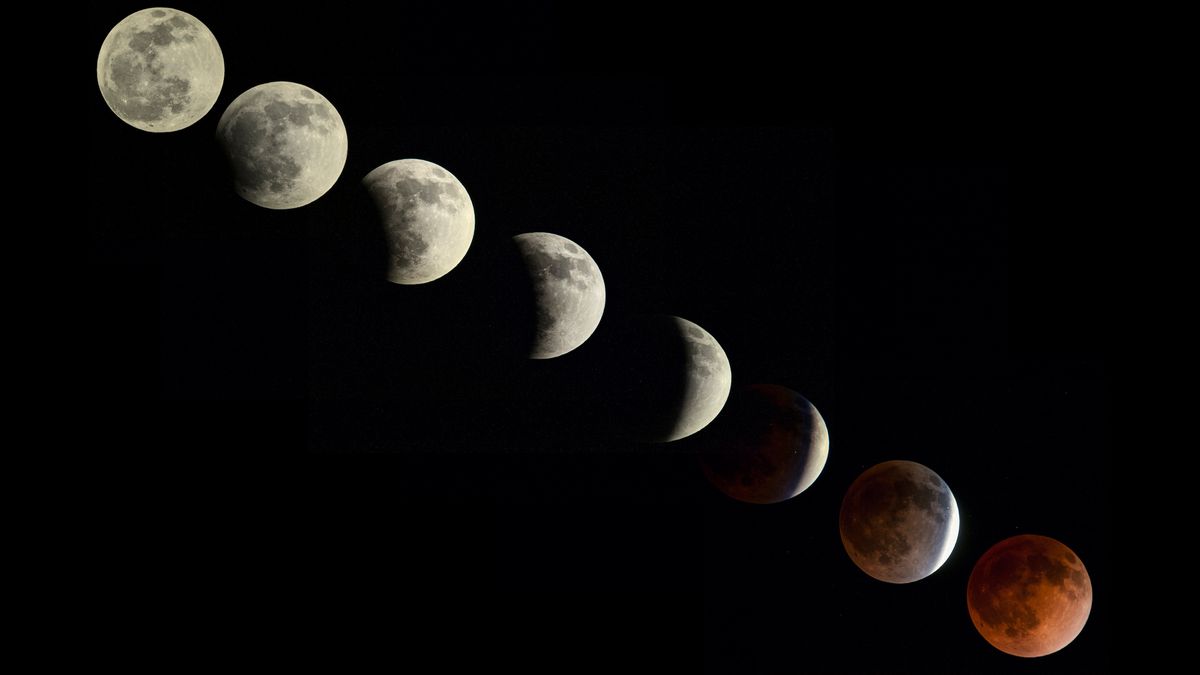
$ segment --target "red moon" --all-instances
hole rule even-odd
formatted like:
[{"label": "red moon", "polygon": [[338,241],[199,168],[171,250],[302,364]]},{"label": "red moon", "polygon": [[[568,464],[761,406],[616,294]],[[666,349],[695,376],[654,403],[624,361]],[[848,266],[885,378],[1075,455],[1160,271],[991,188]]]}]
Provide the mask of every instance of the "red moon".
[{"label": "red moon", "polygon": [[976,564],[968,582],[967,601],[970,616],[980,634],[998,650],[1020,657],[1039,657],[1059,651],[1075,639],[1088,619],[1092,602],[1092,590],[1090,578],[1081,560],[1066,546],[1054,539],[1036,535],[1019,535],[1002,541],[987,551]]}]

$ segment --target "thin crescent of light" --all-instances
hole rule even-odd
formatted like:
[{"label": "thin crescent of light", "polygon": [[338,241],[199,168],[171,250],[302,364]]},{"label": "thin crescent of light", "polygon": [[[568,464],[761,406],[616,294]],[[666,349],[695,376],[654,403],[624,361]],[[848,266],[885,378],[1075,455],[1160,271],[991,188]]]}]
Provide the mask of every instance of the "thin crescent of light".
[{"label": "thin crescent of light", "polygon": [[944,539],[942,548],[936,562],[930,571],[930,574],[938,569],[947,561],[955,546],[959,532],[959,513],[956,498],[947,486],[947,491],[950,495],[950,502],[949,531]]}]

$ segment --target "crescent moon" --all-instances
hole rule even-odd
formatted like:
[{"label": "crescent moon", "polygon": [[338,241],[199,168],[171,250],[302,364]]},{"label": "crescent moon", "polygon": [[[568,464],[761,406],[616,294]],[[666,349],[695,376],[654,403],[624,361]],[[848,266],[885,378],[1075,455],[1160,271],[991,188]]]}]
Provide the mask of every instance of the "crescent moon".
[{"label": "crescent moon", "polygon": [[729,400],[711,432],[707,432],[699,457],[706,476],[713,485],[732,498],[749,503],[765,504],[781,502],[800,494],[814,483],[824,467],[828,456],[829,436],[824,420],[815,406],[798,393],[778,385],[755,385],[739,389]]}]

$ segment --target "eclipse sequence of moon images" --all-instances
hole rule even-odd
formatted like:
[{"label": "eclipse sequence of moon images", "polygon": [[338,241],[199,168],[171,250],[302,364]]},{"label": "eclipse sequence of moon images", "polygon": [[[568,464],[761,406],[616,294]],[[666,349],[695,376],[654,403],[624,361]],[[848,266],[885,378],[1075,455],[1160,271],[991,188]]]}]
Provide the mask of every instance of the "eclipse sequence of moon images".
[{"label": "eclipse sequence of moon images", "polygon": [[[647,450],[695,435],[700,467],[711,486],[733,499],[764,507],[798,498],[819,479],[830,451],[830,433],[816,405],[794,390],[769,382],[734,388],[731,362],[716,336],[683,316],[622,316],[617,342],[630,347],[629,371],[606,375],[620,380],[616,416],[621,434]],[[251,204],[274,211],[302,208],[322,198],[341,177],[349,154],[347,128],[333,101],[303,83],[271,80],[240,93],[217,117],[214,135],[228,163],[233,191]],[[209,118],[221,92],[225,73],[224,56],[216,38],[198,18],[173,8],[150,8],[133,13],[116,24],[100,46],[96,77],[104,101],[121,123],[156,134],[180,131]],[[998,650],[1019,657],[1042,657],[1066,648],[1083,630],[1092,606],[1092,583],[1084,564],[1065,543],[1030,532],[996,542],[976,562],[965,585],[965,614],[986,642]],[[961,524],[959,506],[952,488],[932,467],[899,458],[869,467],[846,488],[837,520],[846,556],[866,575],[885,584],[913,584],[937,572],[954,552]],[[386,242],[386,272],[379,281],[404,286],[435,283],[455,270],[467,255],[476,231],[476,213],[469,191],[449,167],[414,157],[388,159],[360,179]],[[512,238],[512,257],[529,277],[529,359],[566,359],[592,336],[604,317],[606,294],[603,260],[594,260],[586,245],[551,232],[530,231]]]}]

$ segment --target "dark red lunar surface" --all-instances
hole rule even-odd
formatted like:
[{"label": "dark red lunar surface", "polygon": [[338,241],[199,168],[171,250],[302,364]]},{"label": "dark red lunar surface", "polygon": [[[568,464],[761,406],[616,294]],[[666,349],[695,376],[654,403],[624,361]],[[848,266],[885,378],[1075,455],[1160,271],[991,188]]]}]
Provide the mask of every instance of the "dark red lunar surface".
[{"label": "dark red lunar surface", "polygon": [[1047,655],[1062,649],[1078,636],[1089,616],[1092,600],[1092,590],[1090,578],[1081,560],[1066,546],[1054,539],[1036,535],[1019,535],[1000,542],[985,553],[977,563],[969,579],[967,593],[968,609],[975,626],[986,640],[1000,650],[1016,656],[1035,657]]},{"label": "dark red lunar surface", "polygon": [[794,497],[812,485],[822,471],[828,455],[829,440],[826,426],[819,412],[809,401],[792,390],[776,385],[753,385],[739,390],[729,399],[721,418],[706,441],[700,456],[701,465],[710,482],[730,497],[745,502],[763,504],[780,502]]}]

